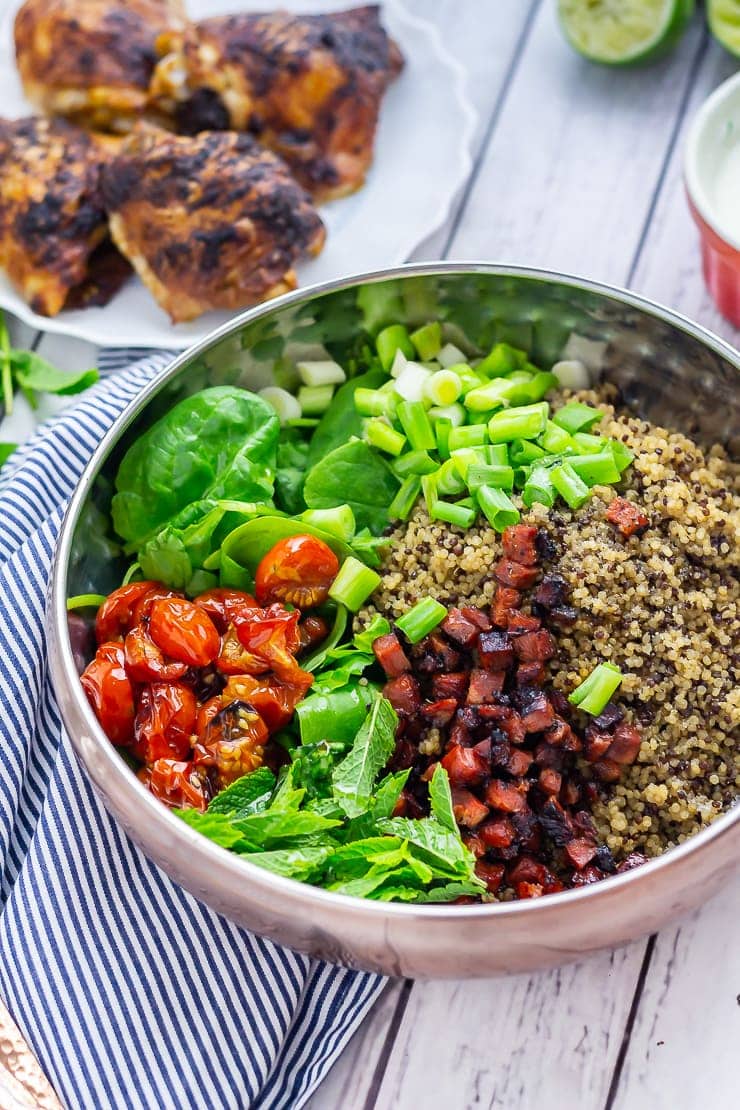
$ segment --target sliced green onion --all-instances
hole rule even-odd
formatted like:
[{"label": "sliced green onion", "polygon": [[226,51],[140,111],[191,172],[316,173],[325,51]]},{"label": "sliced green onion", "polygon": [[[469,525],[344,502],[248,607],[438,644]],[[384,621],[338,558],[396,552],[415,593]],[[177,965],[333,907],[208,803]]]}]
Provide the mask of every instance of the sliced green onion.
[{"label": "sliced green onion", "polygon": [[474,412],[489,412],[504,405],[507,401],[510,392],[516,388],[516,383],[510,382],[508,378],[497,378],[487,384],[473,389],[465,395],[464,404],[467,409]]},{"label": "sliced green onion", "polygon": [[397,401],[392,394],[377,390],[359,387],[354,391],[354,402],[357,412],[364,416],[392,416],[397,406]]},{"label": "sliced green onion", "polygon": [[460,449],[485,445],[487,441],[487,433],[485,425],[476,425],[472,426],[468,425],[455,428],[451,431],[449,439],[449,448],[451,453]]},{"label": "sliced green onion", "polygon": [[623,680],[623,676],[619,668],[612,664],[607,662],[598,664],[586,679],[576,687],[568,697],[569,702],[593,716],[598,716],[603,710]]},{"label": "sliced green onion", "polygon": [[429,419],[434,422],[441,420],[447,420],[455,427],[463,426],[466,420],[466,414],[465,410],[461,404],[456,403],[452,405],[442,407],[438,406],[434,406],[428,410]]},{"label": "sliced green onion", "polygon": [[572,436],[573,441],[580,449],[581,453],[598,453],[608,449],[609,440],[604,437],[592,435],[588,433],[578,432]]},{"label": "sliced green onion", "polygon": [[406,613],[396,621],[396,626],[412,644],[417,643],[437,627],[447,615],[447,609],[438,601],[430,597],[426,597],[418,602]]},{"label": "sliced green onion", "polygon": [[613,455],[611,451],[606,451],[596,454],[575,455],[568,457],[568,463],[587,485],[592,486],[598,484],[612,484],[619,481],[620,474]]},{"label": "sliced green onion", "polygon": [[[401,349],[397,349],[394,359],[389,372],[391,379],[397,379],[402,373],[409,361]],[[389,384],[387,382],[382,388],[387,389]]]},{"label": "sliced green onion", "polygon": [[421,481],[421,486],[426,508],[431,518],[434,507],[438,499],[436,481],[436,475],[427,474],[422,476]]},{"label": "sliced green onion", "polygon": [[479,447],[477,448],[471,447],[458,449],[451,453],[451,459],[460,477],[466,482],[468,469],[472,465],[485,465],[487,461],[485,454],[485,448]]},{"label": "sliced green onion", "polygon": [[546,457],[546,452],[543,448],[528,440],[516,439],[509,446],[508,452],[511,463],[515,466],[520,466],[536,462],[540,459]]},{"label": "sliced green onion", "polygon": [[492,443],[508,442],[514,439],[534,439],[544,431],[546,425],[549,409],[548,403],[543,401],[535,404],[507,410],[503,412],[495,413],[488,422],[488,434]]},{"label": "sliced green onion", "polygon": [[452,343],[446,343],[440,350],[437,355],[437,360],[443,368],[448,368],[453,367],[457,364],[464,364],[466,359],[465,353]]},{"label": "sliced green onion", "polygon": [[431,516],[431,520],[443,521],[463,529],[467,529],[474,523],[477,513],[475,507],[467,507],[460,503],[454,503],[441,500],[437,500],[434,505]]},{"label": "sliced green onion", "polygon": [[445,496],[452,496],[464,492],[466,488],[466,484],[461,477],[453,459],[448,459],[439,469],[436,476],[436,486],[438,494]]},{"label": "sliced green onion", "polygon": [[329,591],[329,597],[343,605],[352,612],[357,612],[364,602],[381,582],[381,578],[376,572],[354,557],[349,555],[344,561]]},{"label": "sliced green onion", "polygon": [[303,386],[299,389],[297,398],[303,416],[321,415],[327,410],[332,400],[334,389],[333,385],[321,385],[317,386]]},{"label": "sliced green onion", "polygon": [[100,608],[107,599],[105,595],[101,595],[92,593],[88,594],[76,595],[67,599],[66,606],[68,611],[83,608]]},{"label": "sliced green onion", "polygon": [[439,468],[439,464],[425,451],[412,451],[399,456],[392,465],[395,472],[401,479],[411,475],[422,475],[436,473]]},{"label": "sliced green onion", "polygon": [[416,362],[407,362],[395,381],[395,393],[406,402],[420,403],[426,399],[426,387],[433,373]]},{"label": "sliced green onion", "polygon": [[303,384],[310,387],[343,384],[346,380],[346,374],[342,367],[332,359],[316,361],[300,361],[296,363],[296,368]]},{"label": "sliced green onion", "polygon": [[301,520],[346,542],[350,541],[356,532],[356,523],[352,508],[346,504],[324,509],[307,509],[300,516]]},{"label": "sliced green onion", "polygon": [[592,406],[576,401],[572,401],[563,406],[553,417],[554,422],[571,434],[583,431],[589,431],[592,426],[602,420],[604,414]]},{"label": "sliced green onion", "polygon": [[444,418],[439,418],[435,420],[431,417],[432,410],[430,410],[430,416],[433,420],[433,424],[437,445],[437,450],[441,459],[448,460],[450,456],[449,441],[449,437],[453,426],[451,420]]},{"label": "sliced green onion", "polygon": [[575,453],[576,449],[575,445],[570,435],[562,428],[557,425],[549,419],[539,440],[539,443],[547,454],[561,454],[569,452]]},{"label": "sliced green onion", "polygon": [[258,395],[272,407],[278,415],[281,426],[285,426],[290,420],[301,418],[301,407],[296,397],[291,393],[277,386],[269,386],[260,390]]},{"label": "sliced green onion", "polygon": [[384,370],[388,372],[393,364],[397,351],[401,351],[406,358],[410,360],[414,359],[416,353],[408,332],[405,326],[398,324],[393,324],[380,331],[376,338],[376,350]]},{"label": "sliced green onion", "polygon": [[406,436],[392,428],[383,418],[376,417],[367,421],[364,431],[365,438],[371,445],[388,454],[398,456],[407,444]]},{"label": "sliced green onion", "polygon": [[406,401],[398,405],[397,415],[412,447],[416,450],[430,450],[436,448],[436,438],[425,408],[420,402]]},{"label": "sliced green onion", "polygon": [[442,333],[441,324],[437,321],[433,321],[411,332],[410,339],[418,356],[423,361],[428,361],[434,358],[439,354],[442,344]]},{"label": "sliced green onion", "polygon": [[448,369],[456,374],[460,381],[462,394],[466,395],[474,389],[479,388],[485,384],[485,380],[467,363],[458,363],[448,368]]},{"label": "sliced green onion", "polygon": [[388,509],[388,513],[391,520],[407,520],[415,505],[421,491],[421,477],[412,473],[403,481]]},{"label": "sliced green onion", "polygon": [[485,485],[500,489],[512,491],[514,482],[514,469],[507,465],[500,465],[472,464],[467,468],[466,479],[467,488],[472,492]]},{"label": "sliced green onion", "polygon": [[299,418],[288,420],[286,426],[290,428],[315,428],[319,422],[319,417],[301,417]]},{"label": "sliced green onion", "polygon": [[589,488],[577,473],[565,461],[550,470],[551,482],[557,491],[571,508],[576,509],[583,505],[590,495]]},{"label": "sliced green onion", "polygon": [[531,469],[524,483],[521,495],[525,505],[529,508],[536,502],[543,504],[549,508],[553,506],[556,496],[556,492],[551,481],[550,472],[547,467],[535,464]]},{"label": "sliced green onion", "polygon": [[506,443],[486,445],[483,454],[486,465],[497,466],[505,466],[509,465],[509,450]]},{"label": "sliced green onion", "polygon": [[511,346],[506,343],[496,343],[490,352],[478,365],[476,369],[490,378],[502,377],[518,369],[522,369],[527,364],[527,353]]},{"label": "sliced green onion", "polygon": [[455,403],[462,393],[462,383],[460,378],[453,369],[442,369],[431,374],[424,386],[424,397],[435,406],[447,406]]},{"label": "sliced green onion", "polygon": [[558,386],[557,378],[551,373],[539,371],[526,382],[522,381],[518,388],[510,393],[509,398],[510,404],[533,403],[542,400],[549,391]]},{"label": "sliced green onion", "polygon": [[501,489],[483,485],[476,490],[476,498],[480,508],[493,528],[498,532],[502,532],[508,527],[517,523],[520,519],[520,513],[506,493]]},{"label": "sliced green onion", "polygon": [[574,390],[588,389],[591,383],[588,371],[584,363],[576,359],[562,360],[553,365],[552,372],[557,378],[561,388]]},{"label": "sliced green onion", "polygon": [[633,452],[623,442],[613,439],[609,439],[606,444],[611,451],[618,469],[620,473],[626,469],[632,462],[634,458]]}]

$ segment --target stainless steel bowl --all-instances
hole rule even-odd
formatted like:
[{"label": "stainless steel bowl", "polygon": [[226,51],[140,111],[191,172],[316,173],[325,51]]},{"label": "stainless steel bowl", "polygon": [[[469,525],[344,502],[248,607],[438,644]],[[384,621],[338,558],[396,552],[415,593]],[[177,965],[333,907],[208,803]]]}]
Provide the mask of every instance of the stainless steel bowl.
[{"label": "stainless steel bowl", "polygon": [[63,718],[78,757],[105,804],[143,851],[195,896],[234,921],[277,942],[327,960],[394,976],[469,977],[526,970],[566,962],[598,949],[624,943],[703,903],[730,875],[740,854],[740,806],[725,814],[704,831],[641,868],[582,889],[535,900],[488,906],[428,907],[383,904],[337,895],[268,873],[208,841],[181,823],[147,792],[103,734],[83,694],[69,641],[65,598],[90,591],[103,592],[120,583],[120,570],[100,529],[111,494],[111,480],[125,447],[175,402],[211,383],[239,383],[255,389],[270,382],[273,360],[328,341],[338,351],[352,347],[359,332],[358,290],[369,283],[387,282],[393,317],[422,322],[440,312],[462,328],[461,340],[484,346],[501,337],[528,348],[547,365],[565,353],[578,353],[595,376],[618,382],[626,402],[641,415],[684,431],[706,443],[725,442],[734,455],[740,451],[740,355],[727,344],[686,319],[633,294],[560,274],[503,266],[453,263],[407,267],[302,290],[247,312],[180,357],[142,392],[103,440],[87,468],[67,512],[56,557],[49,614],[52,674]]}]

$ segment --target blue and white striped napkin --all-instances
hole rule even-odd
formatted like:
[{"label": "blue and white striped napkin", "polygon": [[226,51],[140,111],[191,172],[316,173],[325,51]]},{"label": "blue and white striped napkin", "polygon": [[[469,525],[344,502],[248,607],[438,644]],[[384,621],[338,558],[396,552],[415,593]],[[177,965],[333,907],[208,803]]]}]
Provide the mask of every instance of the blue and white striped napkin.
[{"label": "blue and white striped napkin", "polygon": [[331,967],[281,948],[235,927],[181,890],[141,854],[104,810],[73,757],[48,677],[44,625],[47,582],[65,505],[100,436],[168,358],[161,353],[110,377],[36,433],[0,471],[0,949],[0,994],[68,1110],[229,1110],[298,1108],[323,1078],[383,987],[381,978]]}]

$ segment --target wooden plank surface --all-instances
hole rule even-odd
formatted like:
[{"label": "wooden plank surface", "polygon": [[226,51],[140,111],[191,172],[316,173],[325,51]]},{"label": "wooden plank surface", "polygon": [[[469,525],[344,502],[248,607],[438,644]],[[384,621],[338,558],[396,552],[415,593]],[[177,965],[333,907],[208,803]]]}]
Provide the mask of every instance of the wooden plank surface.
[{"label": "wooden plank surface", "polygon": [[[739,334],[718,316],[703,286],[696,236],[686,207],[681,178],[682,145],[688,119],[709,92],[737,66],[709,40],[698,18],[676,53],[653,68],[623,73],[591,67],[571,53],[557,30],[552,0],[405,0],[408,7],[436,21],[449,48],[467,67],[470,95],[480,114],[475,142],[476,166],[445,227],[416,249],[414,258],[486,258],[552,267],[631,286],[690,315],[737,343]],[[499,980],[453,983],[392,983],[310,1104],[311,1110],[399,1110],[489,1107],[522,1110],[545,1104],[587,1110],[679,1110],[702,1102],[715,1110],[738,1106],[737,1047],[740,1034],[740,955],[736,941],[740,880],[696,916],[654,938],[558,971]],[[39,350],[68,368],[90,363],[96,352],[88,344],[37,335]],[[19,340],[35,340],[25,329]]]}]

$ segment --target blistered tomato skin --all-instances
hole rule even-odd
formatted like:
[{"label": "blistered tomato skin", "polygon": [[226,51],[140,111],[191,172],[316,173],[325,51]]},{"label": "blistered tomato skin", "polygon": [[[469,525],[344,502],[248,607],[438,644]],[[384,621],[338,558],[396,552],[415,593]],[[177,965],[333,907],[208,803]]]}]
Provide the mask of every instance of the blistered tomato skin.
[{"label": "blistered tomato skin", "polygon": [[125,669],[124,652],[122,644],[110,642],[100,645],[95,657],[80,677],[82,686],[101,726],[112,743],[121,746],[129,745],[134,736],[134,698],[132,686]]},{"label": "blistered tomato skin", "polygon": [[145,781],[152,794],[170,807],[178,808],[189,807],[204,811],[208,803],[202,779],[192,761],[162,758],[155,761],[148,772]]},{"label": "blistered tomato skin", "polygon": [[263,605],[275,602],[289,603],[301,609],[317,606],[326,600],[330,588],[339,570],[338,558],[326,543],[314,536],[305,534],[287,537],[277,543],[263,558],[258,566],[255,577],[255,591],[257,599]]},{"label": "blistered tomato skin", "polygon": [[190,756],[193,736],[196,727],[197,703],[191,688],[179,683],[156,683],[144,688],[141,693],[135,721],[135,742],[133,753],[145,763],[151,763],[160,758],[183,760]]},{"label": "blistered tomato skin", "polygon": [[161,650],[151,637],[144,625],[139,625],[127,634],[124,643],[125,664],[127,673],[134,682],[141,683],[175,681],[183,678],[189,669],[185,663],[167,660]]},{"label": "blistered tomato skin", "polygon": [[240,618],[246,618],[251,614],[259,611],[255,598],[245,592],[229,588],[217,587],[205,592],[194,599],[194,604],[199,608],[204,610],[211,619],[220,633],[225,633],[231,623]]},{"label": "blistered tomato skin", "polygon": [[97,612],[95,624],[96,643],[101,644],[121,638],[139,621],[135,611],[138,602],[157,585],[153,581],[133,582],[112,592]]},{"label": "blistered tomato skin", "polygon": [[152,606],[149,621],[149,632],[153,641],[167,657],[193,667],[203,667],[212,663],[219,656],[220,638],[214,623],[205,611],[186,599],[180,598],[157,599]]}]

